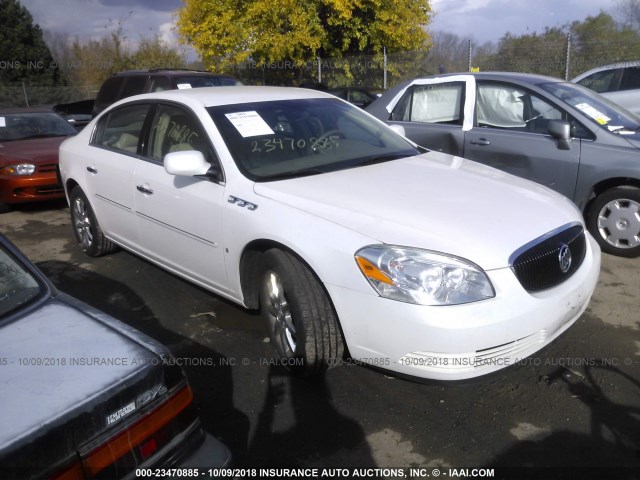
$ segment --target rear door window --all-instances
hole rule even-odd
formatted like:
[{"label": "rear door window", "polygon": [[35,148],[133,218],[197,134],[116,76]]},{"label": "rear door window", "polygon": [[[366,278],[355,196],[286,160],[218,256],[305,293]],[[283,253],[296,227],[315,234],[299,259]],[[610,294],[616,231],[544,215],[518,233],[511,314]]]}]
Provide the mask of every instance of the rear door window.
[{"label": "rear door window", "polygon": [[121,98],[126,98],[130,96],[137,95],[143,93],[148,77],[146,76],[131,76],[126,78],[127,79],[122,92]]},{"label": "rear door window", "polygon": [[437,83],[425,85],[416,85],[409,89],[392,111],[391,120],[417,122],[462,124],[464,99],[464,82],[450,82],[448,83]]},{"label": "rear door window", "polygon": [[147,90],[149,92],[155,92],[164,91],[172,89],[171,82],[169,78],[165,76],[152,76],[149,81],[149,86]]},{"label": "rear door window", "polygon": [[142,135],[144,124],[150,108],[151,104],[134,104],[114,109],[102,118],[98,124],[92,144],[127,154],[137,154],[140,152]]},{"label": "rear door window", "polygon": [[613,69],[596,72],[578,81],[577,83],[598,93],[610,92],[618,90],[618,86],[624,69],[621,68],[617,69]]},{"label": "rear door window", "polygon": [[622,77],[620,85],[620,90],[640,89],[640,66],[634,66],[625,68]]}]

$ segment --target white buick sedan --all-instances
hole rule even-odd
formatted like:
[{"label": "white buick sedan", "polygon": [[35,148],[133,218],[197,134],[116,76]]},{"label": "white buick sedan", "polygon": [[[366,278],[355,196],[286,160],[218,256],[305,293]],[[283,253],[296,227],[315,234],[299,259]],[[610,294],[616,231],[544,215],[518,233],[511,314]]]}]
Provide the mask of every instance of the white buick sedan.
[{"label": "white buick sedan", "polygon": [[92,257],[107,254],[119,246],[248,309],[261,309],[275,350],[296,375],[311,375],[343,362],[344,357],[401,374],[431,379],[456,380],[479,376],[512,365],[541,349],[569,328],[585,310],[596,284],[600,265],[600,249],[585,229],[580,212],[565,198],[544,187],[461,158],[422,149],[360,109],[322,92],[301,89],[260,87],[219,87],[157,93],[129,98],[110,107],[60,149],[60,169],[69,204],[74,232],[81,247]]}]

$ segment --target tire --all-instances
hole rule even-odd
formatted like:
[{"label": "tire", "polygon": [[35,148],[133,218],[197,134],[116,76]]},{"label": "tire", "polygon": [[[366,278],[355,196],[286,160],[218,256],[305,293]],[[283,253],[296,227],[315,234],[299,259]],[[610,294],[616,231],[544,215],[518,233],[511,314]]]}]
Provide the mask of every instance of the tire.
[{"label": "tire", "polygon": [[603,252],[623,257],[638,257],[640,253],[640,189],[634,187],[624,186],[612,188],[603,192],[593,200],[588,210],[587,219],[587,227],[599,244]]},{"label": "tire", "polygon": [[319,374],[336,365],[342,359],[344,348],[336,314],[327,294],[321,284],[308,267],[291,254],[276,248],[264,253],[262,260],[260,291],[261,313],[266,323],[271,341],[284,366],[297,376],[306,377]]},{"label": "tire", "polygon": [[117,250],[117,246],[107,239],[104,235],[93,210],[86,196],[80,187],[76,186],[70,193],[70,208],[71,222],[75,237],[83,251],[89,256],[96,257],[102,256],[113,252]]}]

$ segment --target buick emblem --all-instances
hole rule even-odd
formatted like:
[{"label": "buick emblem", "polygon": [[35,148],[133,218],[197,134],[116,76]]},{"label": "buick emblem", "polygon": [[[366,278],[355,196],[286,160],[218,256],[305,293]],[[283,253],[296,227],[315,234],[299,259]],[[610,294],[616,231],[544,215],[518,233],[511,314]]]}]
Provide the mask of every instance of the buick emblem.
[{"label": "buick emblem", "polygon": [[572,260],[571,252],[569,246],[566,244],[561,244],[558,257],[560,269],[563,273],[567,273],[571,266]]}]

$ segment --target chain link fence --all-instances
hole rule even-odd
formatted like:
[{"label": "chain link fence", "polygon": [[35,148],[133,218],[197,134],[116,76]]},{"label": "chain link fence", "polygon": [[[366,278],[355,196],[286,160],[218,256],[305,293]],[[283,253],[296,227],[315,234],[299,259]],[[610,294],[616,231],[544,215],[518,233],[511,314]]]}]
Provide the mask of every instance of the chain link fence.
[{"label": "chain link fence", "polygon": [[72,87],[46,87],[26,82],[16,85],[4,86],[0,85],[0,107],[26,107],[43,106],[74,102],[89,99],[95,98],[100,85]]},{"label": "chain link fence", "polygon": [[[477,71],[508,71],[534,73],[569,79],[593,67],[625,61],[640,60],[640,46],[635,42],[615,42],[599,41],[575,43],[568,37],[549,40],[539,36],[533,44],[529,43],[521,46],[499,45],[475,45],[463,39],[455,45],[440,45],[436,42],[429,50],[375,55],[364,55],[340,58],[314,58],[301,65],[288,61],[273,62],[265,65],[249,62],[239,64],[229,72],[249,85],[271,85],[322,86],[330,88],[356,86],[386,89],[404,80],[442,73]],[[84,85],[64,87],[45,87],[25,81],[20,84],[0,87],[0,106],[29,106],[65,103],[94,98],[100,85]]]},{"label": "chain link fence", "polygon": [[475,46],[470,41],[463,45],[444,48],[435,43],[429,50],[375,55],[367,55],[339,58],[320,58],[308,61],[302,68],[290,62],[276,62],[262,66],[254,64],[250,67],[251,74],[247,75],[247,66],[239,66],[234,73],[248,83],[270,85],[312,85],[320,83],[331,88],[349,86],[364,86],[386,89],[404,80],[442,73],[477,71],[506,71],[541,74],[569,80],[582,72],[598,66],[640,59],[640,45],[634,42],[618,42],[596,41],[575,43],[568,37],[552,40],[536,39],[535,43],[524,46]]}]

